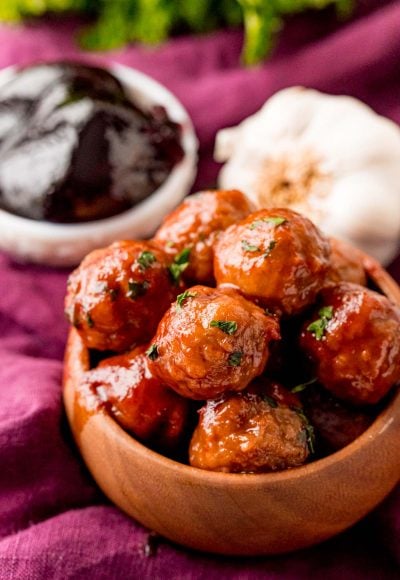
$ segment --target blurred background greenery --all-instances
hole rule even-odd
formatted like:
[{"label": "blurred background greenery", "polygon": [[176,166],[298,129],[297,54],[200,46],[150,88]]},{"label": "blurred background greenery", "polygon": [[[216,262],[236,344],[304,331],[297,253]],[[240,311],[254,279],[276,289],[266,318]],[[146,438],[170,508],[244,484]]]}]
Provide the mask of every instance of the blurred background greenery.
[{"label": "blurred background greenery", "polygon": [[270,52],[277,34],[283,25],[285,16],[298,13],[310,9],[321,9],[333,4],[339,18],[344,18],[351,14],[354,0],[0,0],[0,20],[14,22],[51,13],[82,13],[93,19],[93,23],[83,28],[79,36],[79,42],[84,48],[92,50],[106,50],[120,47],[131,41],[137,41],[149,44],[157,44],[175,34],[192,32],[197,33],[208,32],[221,27],[229,27],[244,26],[245,36],[242,56],[244,63],[250,65],[262,61]]}]

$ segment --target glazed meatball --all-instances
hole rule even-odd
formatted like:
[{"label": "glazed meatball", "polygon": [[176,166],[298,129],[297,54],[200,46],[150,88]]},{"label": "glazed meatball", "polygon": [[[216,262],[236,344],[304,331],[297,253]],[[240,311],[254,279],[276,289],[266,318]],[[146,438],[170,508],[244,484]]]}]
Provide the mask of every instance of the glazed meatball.
[{"label": "glazed meatball", "polygon": [[213,266],[214,255],[213,246],[221,231],[245,217],[253,210],[251,203],[240,191],[234,190],[229,191],[221,190],[205,191],[189,197],[173,212],[166,217],[162,225],[155,235],[154,240],[161,245],[162,249],[173,257],[179,256],[182,251],[190,250],[188,265],[183,275],[186,279],[199,283],[210,284],[214,283]]},{"label": "glazed meatball", "polygon": [[367,278],[361,254],[358,250],[349,244],[331,237],[330,242],[331,248],[330,265],[327,276],[326,285],[331,284],[335,285],[342,281],[350,282],[365,286],[367,283]]},{"label": "glazed meatball", "polygon": [[108,350],[120,352],[147,341],[152,337],[160,319],[180,290],[171,280],[168,268],[169,260],[162,250],[148,242],[136,241],[121,241],[103,249],[96,250],[88,255],[70,276],[66,300],[66,314],[69,320],[77,329],[87,347],[100,350]]},{"label": "glazed meatball", "polygon": [[181,397],[161,383],[150,371],[145,351],[146,347],[139,347],[128,354],[112,357],[101,362],[97,368],[85,373],[81,386],[81,391],[95,394],[102,402],[108,411],[122,427],[141,440],[159,449],[172,450],[176,448],[180,442],[184,432],[188,415],[189,401]]},{"label": "glazed meatball", "polygon": [[330,453],[345,447],[361,435],[369,426],[373,420],[373,416],[364,409],[358,409],[336,398],[319,385],[314,388],[307,388],[304,395],[303,394],[305,411],[316,432],[316,435],[321,445],[323,451]]},{"label": "glazed meatball", "polygon": [[191,465],[204,469],[226,472],[263,472],[280,470],[301,465],[305,462],[309,454],[308,443],[310,428],[298,402],[293,408],[287,404],[289,399],[293,404],[293,394],[283,394],[283,388],[275,384],[270,388],[256,387],[240,393],[223,395],[220,399],[208,401],[200,411],[199,423],[195,430],[190,444],[189,455]]},{"label": "glazed meatball", "polygon": [[229,285],[239,288],[243,294],[275,312],[290,315],[296,314],[315,301],[317,294],[324,284],[329,264],[330,245],[310,220],[289,209],[269,209],[255,212],[237,224],[231,226],[221,235],[216,244],[214,265],[216,278],[218,285]]},{"label": "glazed meatball", "polygon": [[400,310],[389,301],[386,297],[366,288],[350,283],[343,282],[335,286],[324,289],[321,293],[321,302],[303,328],[300,337],[300,346],[314,364],[316,375],[321,383],[330,391],[339,398],[354,404],[372,404],[378,402],[400,378]]},{"label": "glazed meatball", "polygon": [[239,391],[245,388],[253,378],[261,374],[268,358],[270,341],[279,339],[279,325],[276,319],[265,314],[263,310],[245,299],[235,291],[224,291],[202,286],[194,286],[178,297],[177,303],[173,304],[161,320],[148,355],[153,361],[153,372],[166,384],[183,396],[199,400],[215,397],[228,390]]}]

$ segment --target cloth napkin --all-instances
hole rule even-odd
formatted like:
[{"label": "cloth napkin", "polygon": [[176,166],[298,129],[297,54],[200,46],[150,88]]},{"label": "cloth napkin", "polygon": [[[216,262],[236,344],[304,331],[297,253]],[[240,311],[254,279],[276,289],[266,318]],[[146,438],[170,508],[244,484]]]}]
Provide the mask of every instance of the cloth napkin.
[{"label": "cloth napkin", "polygon": [[[149,532],[109,503],[93,482],[73,444],[61,401],[62,358],[67,329],[63,316],[63,299],[68,271],[19,264],[0,253],[0,580],[63,579],[191,578],[284,579],[389,579],[398,577],[400,558],[400,489],[395,490],[374,512],[351,529],[324,544],[288,555],[258,558],[232,558],[196,553],[162,540],[152,556],[147,548]],[[246,71],[238,64],[242,38],[239,31],[224,31],[200,38],[184,37],[176,39],[157,49],[131,47],[105,54],[84,54],[77,49],[73,35],[79,24],[76,20],[46,21],[23,27],[0,27],[0,67],[42,60],[76,58],[99,64],[115,61],[137,68],[161,81],[181,99],[192,117],[200,140],[200,163],[196,189],[214,184],[218,166],[211,160],[214,138],[219,128],[235,124],[258,109],[271,94],[283,87],[300,84],[332,93],[346,93],[362,99],[380,113],[400,123],[400,2],[363,1],[354,19],[339,26],[329,12],[290,19],[272,58],[264,65]],[[399,258],[390,268],[392,274],[400,281],[400,262]]]}]

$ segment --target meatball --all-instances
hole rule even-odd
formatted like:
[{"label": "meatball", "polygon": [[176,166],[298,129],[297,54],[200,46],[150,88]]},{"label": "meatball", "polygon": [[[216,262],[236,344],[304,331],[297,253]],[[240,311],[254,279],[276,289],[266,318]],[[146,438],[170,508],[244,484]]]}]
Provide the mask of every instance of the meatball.
[{"label": "meatball", "polygon": [[188,265],[183,275],[187,279],[199,283],[210,284],[214,283],[213,266],[214,255],[213,246],[221,231],[245,217],[253,210],[251,203],[240,191],[234,190],[229,191],[217,190],[215,191],[205,191],[189,197],[174,211],[166,217],[162,225],[155,235],[154,240],[172,257],[179,256],[182,251],[190,250]]},{"label": "meatball", "polygon": [[354,404],[372,404],[378,402],[400,378],[400,310],[389,301],[386,297],[366,288],[350,283],[343,282],[335,286],[324,289],[321,293],[321,304],[303,327],[300,337],[300,346],[314,364],[317,377],[326,388],[339,398]]},{"label": "meatball", "polygon": [[87,347],[100,350],[108,350],[120,352],[147,341],[152,337],[160,319],[180,290],[171,280],[168,268],[169,260],[162,250],[148,242],[136,241],[120,241],[106,248],[93,251],[83,260],[81,265],[70,275],[66,300],[66,314],[69,320],[77,329]]},{"label": "meatball", "polygon": [[335,285],[342,281],[350,282],[365,286],[367,283],[367,278],[361,254],[358,250],[349,244],[337,239],[331,238],[330,240],[331,250],[330,265],[326,281],[326,285],[331,284]]},{"label": "meatball", "polygon": [[225,291],[202,286],[194,286],[178,297],[177,303],[171,306],[160,322],[148,356],[153,360],[153,372],[164,382],[181,395],[198,400],[215,397],[228,390],[239,391],[245,388],[253,378],[261,374],[267,361],[270,341],[279,339],[279,324],[275,318],[266,315],[262,309],[245,299],[235,291]]},{"label": "meatball", "polygon": [[293,402],[293,394],[284,395],[283,388],[275,384],[272,389],[261,385],[244,392],[224,395],[219,399],[208,401],[200,411],[199,423],[195,430],[190,444],[189,457],[192,466],[215,471],[230,472],[260,472],[280,470],[301,465],[305,462],[309,454],[308,443],[310,428],[299,404],[293,408],[287,404],[288,400]]},{"label": "meatball", "polygon": [[181,397],[161,383],[157,378],[152,375],[145,352],[145,346],[137,348],[128,354],[116,356],[102,361],[97,368],[85,373],[82,381],[81,390],[96,394],[110,413],[122,427],[144,442],[153,445],[158,449],[169,450],[175,449],[181,441],[185,429],[189,408],[189,401]]},{"label": "meatball", "polygon": [[215,274],[218,285],[229,285],[239,288],[243,294],[275,312],[290,315],[296,314],[315,301],[317,294],[324,284],[329,264],[330,245],[310,220],[291,210],[279,209],[258,210],[237,224],[229,227],[219,238],[215,247]]},{"label": "meatball", "polygon": [[338,450],[348,445],[363,433],[373,421],[373,416],[364,410],[358,409],[344,402],[339,400],[333,396],[321,386],[313,388],[307,388],[304,393],[304,404],[306,412],[316,432],[317,437],[322,446],[322,450],[328,453]]}]

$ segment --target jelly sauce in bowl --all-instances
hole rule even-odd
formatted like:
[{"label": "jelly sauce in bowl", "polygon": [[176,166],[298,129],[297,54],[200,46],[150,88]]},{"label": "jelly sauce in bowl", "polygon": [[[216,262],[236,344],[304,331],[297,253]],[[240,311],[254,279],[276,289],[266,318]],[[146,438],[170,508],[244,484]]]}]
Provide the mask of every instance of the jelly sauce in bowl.
[{"label": "jelly sauce in bowl", "polygon": [[108,71],[75,63],[60,62],[23,68],[0,89],[0,206],[7,211],[27,218],[57,222],[81,222],[113,216],[134,206],[151,194],[165,181],[175,164],[181,160],[184,154],[180,140],[180,126],[169,119],[164,108],[159,106],[145,112],[138,108],[127,96],[121,83]]},{"label": "jelly sauce in bowl", "polygon": [[19,260],[37,262],[55,266],[74,266],[90,251],[119,239],[145,238],[152,235],[165,215],[175,207],[190,190],[196,174],[198,144],[190,117],[178,99],[168,90],[150,77],[126,66],[115,64],[102,68],[71,62],[40,63],[22,68],[12,67],[0,71],[0,249],[8,252]]}]

